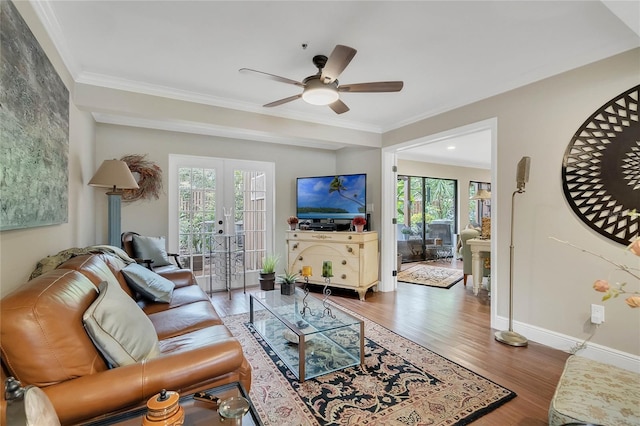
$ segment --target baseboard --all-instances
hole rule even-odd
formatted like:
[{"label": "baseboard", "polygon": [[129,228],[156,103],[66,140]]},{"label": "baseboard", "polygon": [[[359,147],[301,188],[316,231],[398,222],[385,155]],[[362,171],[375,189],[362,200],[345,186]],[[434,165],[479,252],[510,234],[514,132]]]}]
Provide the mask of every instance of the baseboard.
[{"label": "baseboard", "polygon": [[[513,330],[519,333],[525,337],[530,341],[538,343],[569,353],[571,349],[581,344],[585,339],[577,338],[527,324],[513,321]],[[578,354],[587,358],[616,366],[633,372],[640,373],[640,356],[635,355],[604,346],[593,343],[587,343],[586,348],[579,351]],[[508,318],[502,317],[495,317],[494,326],[499,330],[507,330],[509,325]]]}]

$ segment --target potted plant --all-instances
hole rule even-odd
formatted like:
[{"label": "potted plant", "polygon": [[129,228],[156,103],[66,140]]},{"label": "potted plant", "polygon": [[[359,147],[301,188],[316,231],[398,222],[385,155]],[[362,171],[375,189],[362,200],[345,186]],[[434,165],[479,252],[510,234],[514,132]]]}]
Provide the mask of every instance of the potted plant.
[{"label": "potted plant", "polygon": [[293,295],[295,292],[295,284],[299,276],[298,273],[291,272],[285,270],[285,273],[279,276],[280,284],[281,294],[286,295]]},{"label": "potted plant", "polygon": [[259,278],[261,290],[274,290],[275,286],[275,270],[279,259],[279,255],[267,255],[262,260],[262,269],[260,272],[260,278]]},{"label": "potted plant", "polygon": [[361,216],[357,216],[353,218],[352,222],[357,232],[363,232],[365,226],[367,222],[365,217]]},{"label": "potted plant", "polygon": [[413,234],[413,230],[409,227],[406,226],[401,229],[401,233],[404,235],[404,239],[409,241],[409,237]]},{"label": "potted plant", "polygon": [[296,225],[297,225],[299,221],[297,217],[295,216],[290,216],[287,220],[288,225],[289,223],[290,229],[292,231],[296,229]]}]

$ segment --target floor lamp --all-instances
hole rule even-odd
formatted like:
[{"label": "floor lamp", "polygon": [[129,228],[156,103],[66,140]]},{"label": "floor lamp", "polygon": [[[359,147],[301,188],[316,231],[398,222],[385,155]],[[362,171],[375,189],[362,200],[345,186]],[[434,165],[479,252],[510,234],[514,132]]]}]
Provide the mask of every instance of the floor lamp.
[{"label": "floor lamp", "polygon": [[139,189],[138,185],[126,162],[114,159],[112,160],[105,160],[89,182],[89,186],[113,188],[107,193],[108,199],[108,244],[117,247],[121,246],[120,238],[121,232],[121,197],[123,189]]},{"label": "floor lamp", "polygon": [[511,210],[510,252],[509,291],[510,292],[509,301],[509,327],[508,331],[499,331],[495,333],[495,339],[500,342],[512,346],[526,346],[528,342],[527,338],[513,331],[513,269],[514,247],[513,241],[514,219],[514,203],[516,194],[520,194],[525,192],[525,185],[528,181],[530,164],[530,157],[523,157],[519,162],[517,166],[517,189],[512,193]]}]

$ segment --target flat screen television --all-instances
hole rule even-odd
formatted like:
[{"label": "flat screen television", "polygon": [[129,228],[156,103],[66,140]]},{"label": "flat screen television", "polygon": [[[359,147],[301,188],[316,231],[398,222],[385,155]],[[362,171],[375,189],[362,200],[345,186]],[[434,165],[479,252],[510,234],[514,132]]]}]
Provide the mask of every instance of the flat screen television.
[{"label": "flat screen television", "polygon": [[343,219],[350,220],[357,216],[366,216],[366,174],[348,174],[346,175],[338,175],[314,177],[297,177],[296,209],[298,219],[305,220],[332,219],[337,220]]}]

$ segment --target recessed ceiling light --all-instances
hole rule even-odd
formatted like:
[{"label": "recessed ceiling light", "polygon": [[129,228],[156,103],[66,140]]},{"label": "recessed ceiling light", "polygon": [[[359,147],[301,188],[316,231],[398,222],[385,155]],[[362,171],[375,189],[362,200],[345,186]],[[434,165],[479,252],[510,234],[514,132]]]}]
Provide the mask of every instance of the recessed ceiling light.
[{"label": "recessed ceiling light", "polygon": [[448,146],[447,149],[449,150],[453,150],[457,148],[454,146]]}]

